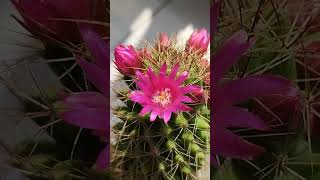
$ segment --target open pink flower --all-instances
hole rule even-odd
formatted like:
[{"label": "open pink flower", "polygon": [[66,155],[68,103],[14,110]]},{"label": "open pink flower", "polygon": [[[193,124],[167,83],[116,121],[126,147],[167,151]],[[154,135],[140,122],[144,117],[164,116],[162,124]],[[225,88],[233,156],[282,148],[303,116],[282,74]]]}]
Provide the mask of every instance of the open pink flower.
[{"label": "open pink flower", "polygon": [[183,72],[180,76],[176,77],[179,69],[178,65],[174,66],[171,72],[168,76],[166,75],[167,69],[166,64],[163,64],[158,75],[158,76],[153,72],[151,68],[148,69],[146,75],[136,72],[137,78],[136,83],[140,90],[133,91],[130,95],[130,99],[142,105],[143,109],[141,110],[140,115],[144,115],[151,112],[150,118],[151,122],[155,120],[157,116],[163,119],[166,124],[169,121],[172,113],[179,111],[189,111],[192,109],[183,103],[189,103],[193,102],[191,98],[184,94],[195,92],[200,90],[201,88],[194,85],[182,86],[182,84],[186,79],[188,75],[188,72]]}]

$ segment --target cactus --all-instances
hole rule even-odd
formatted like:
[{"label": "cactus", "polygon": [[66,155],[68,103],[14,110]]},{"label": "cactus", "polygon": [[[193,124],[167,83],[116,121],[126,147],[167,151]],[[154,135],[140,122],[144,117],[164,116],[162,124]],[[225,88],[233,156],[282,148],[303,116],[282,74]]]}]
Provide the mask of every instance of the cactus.
[{"label": "cactus", "polygon": [[[166,123],[159,116],[153,123],[149,119],[149,114],[142,116],[139,113],[143,107],[130,99],[130,93],[137,89],[136,79],[126,76],[125,78],[129,87],[129,91],[116,92],[117,96],[126,106],[117,107],[112,111],[121,121],[113,127],[113,133],[116,138],[116,141],[112,148],[112,172],[117,177],[122,177],[126,179],[133,177],[136,179],[197,179],[197,173],[204,165],[209,164],[206,157],[209,153],[209,140],[210,118],[208,105],[202,101],[197,101],[187,105],[193,109],[187,112],[178,112],[171,116],[170,120]],[[184,51],[175,47],[175,41],[171,38],[168,43],[164,43],[160,40],[151,48],[151,52],[147,54],[147,49],[140,50],[145,54],[139,53],[139,58],[145,65],[140,69],[146,69],[150,67],[155,71],[159,71],[160,67],[165,64],[169,67],[173,67],[178,62],[180,66],[180,72],[185,71],[189,72],[189,76],[185,81],[185,85],[197,85],[207,92],[209,91],[209,87],[205,85],[203,78],[208,69],[204,68],[203,64],[199,63],[203,55],[195,51],[191,52],[186,50]]]}]

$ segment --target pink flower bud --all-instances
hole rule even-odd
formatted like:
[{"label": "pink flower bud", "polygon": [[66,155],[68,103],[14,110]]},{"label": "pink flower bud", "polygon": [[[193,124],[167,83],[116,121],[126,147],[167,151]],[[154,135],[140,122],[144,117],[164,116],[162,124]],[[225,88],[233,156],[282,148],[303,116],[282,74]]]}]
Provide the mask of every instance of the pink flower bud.
[{"label": "pink flower bud", "polygon": [[199,90],[191,93],[190,92],[192,100],[196,102],[203,102],[204,98],[204,90],[202,89]]},{"label": "pink flower bud", "polygon": [[131,76],[135,75],[135,71],[142,67],[142,63],[139,57],[138,53],[134,48],[133,46],[129,45],[130,46],[118,45],[115,49],[114,53],[115,59],[115,63],[119,72],[120,72],[125,75]]},{"label": "pink flower bud", "polygon": [[160,48],[163,49],[169,46],[170,46],[170,41],[169,37],[167,33],[164,32],[159,34],[159,38]]},{"label": "pink flower bud", "polygon": [[209,99],[209,92],[206,90],[200,89],[202,90],[200,90],[190,93],[191,94],[191,98],[194,102],[201,103],[207,103]]},{"label": "pink flower bud", "polygon": [[204,54],[206,53],[210,40],[210,36],[207,31],[208,30],[202,29],[198,29],[200,30],[195,30],[191,35],[188,40],[186,46],[186,51],[191,52],[199,53],[203,55]]}]

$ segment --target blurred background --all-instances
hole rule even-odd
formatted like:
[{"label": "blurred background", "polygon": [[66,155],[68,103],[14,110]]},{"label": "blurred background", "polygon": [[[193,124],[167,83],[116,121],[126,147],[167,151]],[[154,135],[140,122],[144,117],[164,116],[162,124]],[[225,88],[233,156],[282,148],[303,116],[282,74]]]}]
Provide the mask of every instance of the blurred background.
[{"label": "blurred background", "polygon": [[[11,14],[18,14],[9,0],[1,0],[0,3],[0,59],[0,138],[0,180],[16,180],[29,179],[24,176],[19,171],[8,166],[5,161],[9,159],[8,151],[13,148],[18,144],[30,139],[40,139],[45,138],[47,141],[50,137],[45,134],[37,135],[39,128],[33,121],[25,116],[23,112],[23,106],[12,92],[14,89],[7,88],[6,85],[22,90],[25,94],[29,94],[37,93],[38,89],[33,78],[33,77],[37,77],[36,81],[42,88],[51,89],[56,89],[59,85],[58,80],[46,64],[30,63],[30,61],[37,61],[39,57],[36,53],[43,48],[40,42],[30,37],[27,31],[11,17]],[[10,149],[5,149],[1,146],[5,146]]]}]

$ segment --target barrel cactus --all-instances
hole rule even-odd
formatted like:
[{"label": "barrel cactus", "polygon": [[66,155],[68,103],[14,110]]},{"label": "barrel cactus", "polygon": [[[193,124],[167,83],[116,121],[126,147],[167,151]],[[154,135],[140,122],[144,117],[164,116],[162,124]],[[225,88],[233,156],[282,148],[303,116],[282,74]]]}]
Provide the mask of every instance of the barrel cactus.
[{"label": "barrel cactus", "polygon": [[183,49],[177,47],[176,39],[168,37],[167,33],[160,33],[155,44],[141,49],[136,49],[131,46],[118,46],[115,50],[115,63],[118,69],[124,76],[119,80],[124,80],[129,87],[125,90],[115,90],[117,97],[126,105],[113,108],[113,113],[120,119],[111,130],[115,139],[111,149],[112,166],[112,173],[117,174],[115,177],[142,179],[198,179],[199,173],[203,166],[208,165],[210,141],[210,112],[208,103],[209,86],[206,81],[209,70],[209,62],[204,58],[210,39],[206,30],[202,29],[194,32],[190,37]]}]

